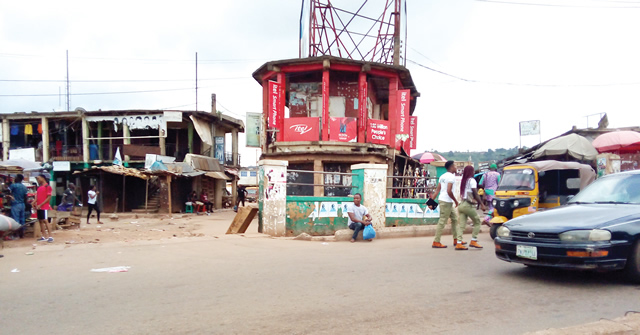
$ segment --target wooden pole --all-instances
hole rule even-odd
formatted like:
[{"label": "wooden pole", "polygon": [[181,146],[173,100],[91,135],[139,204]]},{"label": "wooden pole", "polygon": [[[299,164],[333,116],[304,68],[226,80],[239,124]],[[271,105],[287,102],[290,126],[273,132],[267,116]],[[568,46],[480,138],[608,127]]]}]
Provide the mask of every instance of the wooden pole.
[{"label": "wooden pole", "polygon": [[148,190],[149,185],[149,181],[147,178],[146,182],[146,186],[145,201],[145,210],[148,215],[148,194],[149,188]]},{"label": "wooden pole", "polygon": [[125,183],[126,177],[127,176],[123,175],[123,182],[122,191],[123,205],[122,212],[125,212],[125,207],[126,209],[125,202]]},{"label": "wooden pole", "polygon": [[167,181],[168,201],[169,209],[169,214],[173,213],[172,212],[172,208],[171,189],[171,176],[167,175],[166,177]]}]

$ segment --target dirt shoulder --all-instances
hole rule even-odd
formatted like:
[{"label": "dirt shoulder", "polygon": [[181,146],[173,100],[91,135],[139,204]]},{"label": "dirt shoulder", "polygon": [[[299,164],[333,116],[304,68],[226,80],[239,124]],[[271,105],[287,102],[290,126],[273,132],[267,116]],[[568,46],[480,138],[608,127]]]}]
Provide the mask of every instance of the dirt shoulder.
[{"label": "dirt shoulder", "polygon": [[[54,243],[38,242],[29,235],[24,239],[4,241],[4,248],[24,248],[45,244],[64,244],[68,245],[102,243],[148,241],[187,238],[210,237],[220,237],[224,236],[236,213],[229,209],[216,211],[210,215],[184,214],[177,214],[171,215],[165,214],[137,215],[129,213],[117,213],[117,219],[110,218],[111,214],[105,214],[101,217],[103,224],[96,224],[95,218],[90,219],[91,224],[82,223],[80,228],[60,229],[53,232]],[[257,234],[258,222],[256,218],[249,228],[247,234]]]}]

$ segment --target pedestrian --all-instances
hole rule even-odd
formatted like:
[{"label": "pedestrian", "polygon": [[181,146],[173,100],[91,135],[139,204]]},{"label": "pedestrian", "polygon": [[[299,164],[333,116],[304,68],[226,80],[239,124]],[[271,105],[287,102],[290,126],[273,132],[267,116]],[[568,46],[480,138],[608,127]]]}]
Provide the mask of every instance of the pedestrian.
[{"label": "pedestrian", "polygon": [[67,188],[64,192],[63,197],[61,203],[56,210],[61,211],[71,211],[77,200],[76,196],[75,195],[75,186],[73,183],[69,183]]},{"label": "pedestrian", "polygon": [[435,196],[438,200],[440,211],[440,215],[433,244],[432,245],[433,248],[444,248],[448,247],[440,242],[443,229],[449,219],[451,220],[451,230],[454,240],[454,245],[457,250],[467,250],[468,248],[464,246],[461,235],[458,235],[458,217],[457,212],[454,208],[454,202],[456,209],[459,204],[453,192],[453,186],[455,183],[455,173],[457,169],[453,161],[446,161],[445,166],[446,172],[439,178],[439,182],[435,192]]},{"label": "pedestrian", "polygon": [[490,220],[493,215],[494,208],[492,202],[499,184],[501,176],[497,171],[497,165],[494,163],[489,166],[489,172],[485,173],[480,181],[480,185],[484,188],[485,198],[488,205],[488,213],[483,222],[484,224],[489,225]]},{"label": "pedestrian", "polygon": [[25,201],[27,192],[27,188],[23,184],[24,177],[22,174],[18,174],[15,179],[13,183],[9,187],[11,194],[12,199],[11,202],[11,215],[14,220],[21,226],[17,233],[18,237],[23,238],[25,229],[26,222],[25,209]]},{"label": "pedestrian", "polygon": [[96,186],[92,184],[89,188],[87,201],[88,205],[87,224],[90,224],[89,220],[94,209],[96,211],[97,215],[97,224],[103,224],[100,220],[100,214],[101,212],[99,207],[97,203],[97,195],[101,192],[97,191],[96,190]]},{"label": "pedestrian", "polygon": [[[463,174],[461,182],[461,193],[462,202],[458,208],[460,220],[458,236],[461,238],[464,232],[468,217],[472,219],[473,225],[472,238],[469,244],[470,247],[478,248],[482,248],[482,246],[478,244],[477,239],[481,226],[481,221],[476,210],[477,205],[481,206],[482,210],[485,212],[486,208],[479,195],[477,189],[477,183],[473,176],[474,176],[474,166],[466,166],[463,171]],[[478,202],[474,204],[474,198]]]},{"label": "pedestrian", "polygon": [[[347,207],[348,219],[348,225],[349,229],[354,230],[354,232],[350,241],[355,242],[358,235],[361,230],[366,226],[372,224],[372,219],[368,212],[367,208],[361,204],[361,193],[354,194],[353,203]],[[371,242],[371,239],[367,240]]]},{"label": "pedestrian", "polygon": [[47,211],[52,209],[51,208],[49,203],[51,198],[52,193],[52,189],[43,175],[40,175],[36,177],[39,187],[37,188],[35,206],[34,206],[37,211],[37,218],[39,223],[42,236],[37,240],[42,241],[53,242],[54,240],[52,236],[51,231],[48,220]]},{"label": "pedestrian", "polygon": [[241,201],[242,203],[242,207],[245,207],[245,201],[246,197],[248,194],[246,190],[245,186],[242,185],[238,187],[237,192],[237,199],[235,209],[235,211],[236,213],[239,207]]}]

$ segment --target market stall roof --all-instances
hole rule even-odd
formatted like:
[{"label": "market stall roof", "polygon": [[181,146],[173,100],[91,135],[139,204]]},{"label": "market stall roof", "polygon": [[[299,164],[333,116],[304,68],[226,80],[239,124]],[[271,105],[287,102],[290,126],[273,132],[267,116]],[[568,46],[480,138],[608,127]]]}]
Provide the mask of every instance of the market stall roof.
[{"label": "market stall roof", "polygon": [[102,171],[109,173],[127,176],[140,178],[141,179],[146,180],[150,177],[148,175],[137,169],[129,168],[118,165],[113,165],[109,166],[94,166],[90,169],[83,171],[77,171],[73,174],[81,174]]},{"label": "market stall roof", "polygon": [[226,180],[231,180],[225,173],[221,172],[207,172],[206,171],[205,176],[217,179]]},{"label": "market stall roof", "polygon": [[187,154],[185,157],[184,162],[187,163],[195,169],[198,170],[206,171],[223,172],[217,159],[201,155],[191,154]]},{"label": "market stall roof", "polygon": [[553,156],[568,155],[580,160],[594,160],[598,154],[598,152],[594,147],[589,140],[584,137],[577,134],[570,134],[568,135],[559,137],[549,141],[535,151],[532,156],[533,159],[549,156]]}]

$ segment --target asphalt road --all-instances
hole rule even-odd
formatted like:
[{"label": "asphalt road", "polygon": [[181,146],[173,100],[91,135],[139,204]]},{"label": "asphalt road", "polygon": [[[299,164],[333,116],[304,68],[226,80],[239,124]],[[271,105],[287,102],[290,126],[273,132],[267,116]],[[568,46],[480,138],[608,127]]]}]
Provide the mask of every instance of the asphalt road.
[{"label": "asphalt road", "polygon": [[[497,260],[487,233],[480,238],[485,250],[455,251],[452,247],[442,250],[430,248],[431,238],[390,239],[351,244],[346,242],[325,243],[252,237],[188,238],[160,241],[119,242],[100,244],[38,246],[33,255],[26,255],[26,248],[5,249],[0,264],[0,334],[161,334],[344,334],[355,333],[378,334],[516,334],[553,327],[563,327],[622,316],[626,311],[640,310],[640,286],[628,284],[620,275],[611,275],[531,269]],[[93,273],[90,269],[131,265],[128,273]],[[442,239],[450,244],[450,235]],[[11,273],[15,267],[21,272]]]}]

